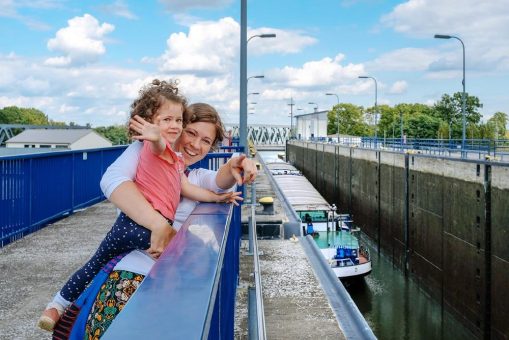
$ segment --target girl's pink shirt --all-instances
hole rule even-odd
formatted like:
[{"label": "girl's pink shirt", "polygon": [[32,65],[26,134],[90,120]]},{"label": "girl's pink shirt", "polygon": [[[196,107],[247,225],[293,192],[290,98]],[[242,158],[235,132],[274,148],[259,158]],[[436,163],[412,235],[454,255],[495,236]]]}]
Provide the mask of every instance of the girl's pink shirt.
[{"label": "girl's pink shirt", "polygon": [[150,148],[150,142],[144,142],[140,155],[140,160],[138,164],[135,181],[140,191],[152,206],[168,219],[174,220],[176,210],[180,200],[181,186],[181,181],[180,177],[184,170],[184,164],[181,156],[173,151],[170,144],[166,141],[166,148],[164,153],[172,158],[175,163],[171,164],[160,156],[153,154]]}]

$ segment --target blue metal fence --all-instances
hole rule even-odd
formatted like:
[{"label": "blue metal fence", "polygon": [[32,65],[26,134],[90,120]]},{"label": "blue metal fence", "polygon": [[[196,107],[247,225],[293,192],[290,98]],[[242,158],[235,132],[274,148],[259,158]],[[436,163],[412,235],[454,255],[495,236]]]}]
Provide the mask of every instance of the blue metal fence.
[{"label": "blue metal fence", "polygon": [[238,281],[238,248],[240,237],[240,208],[236,207],[232,209],[231,205],[203,203],[199,205],[188,218],[175,237],[152,268],[136,292],[102,337],[104,340],[119,339],[234,339],[234,315],[236,288]]},{"label": "blue metal fence", "polygon": [[100,179],[105,170],[118,156],[124,150],[125,146],[75,151],[64,151],[4,157],[0,157],[0,211],[1,247],[9,243],[41,228],[49,222],[55,220],[71,213],[75,210],[91,205],[104,199],[99,186]]},{"label": "blue metal fence", "polygon": [[[234,317],[236,289],[238,282],[241,226],[241,209],[230,205],[202,204],[197,207],[165,251],[134,297],[112,325],[105,336],[115,339],[126,330],[130,339],[137,329],[146,337],[175,339],[188,338],[217,339],[234,339]],[[42,227],[49,222],[71,213],[76,209],[90,205],[104,199],[99,184],[102,174],[126,147],[122,146],[96,150],[58,152],[7,157],[0,157],[0,220],[2,246]],[[194,166],[216,170],[231,157],[233,153],[213,153]],[[127,322],[128,327],[121,326]],[[142,307],[136,307],[140,302]]]}]

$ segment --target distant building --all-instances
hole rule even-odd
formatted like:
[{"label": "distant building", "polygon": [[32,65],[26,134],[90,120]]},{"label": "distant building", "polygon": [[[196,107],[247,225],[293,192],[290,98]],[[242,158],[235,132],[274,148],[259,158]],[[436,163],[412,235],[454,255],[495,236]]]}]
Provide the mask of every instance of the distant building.
[{"label": "distant building", "polygon": [[294,116],[296,123],[295,122],[296,130],[296,137],[300,139],[308,139],[322,137],[327,137],[327,111],[319,111],[311,113]]},{"label": "distant building", "polygon": [[77,150],[85,149],[100,148],[112,146],[112,142],[91,129],[27,129],[14,137],[6,141],[6,148],[45,148]]}]

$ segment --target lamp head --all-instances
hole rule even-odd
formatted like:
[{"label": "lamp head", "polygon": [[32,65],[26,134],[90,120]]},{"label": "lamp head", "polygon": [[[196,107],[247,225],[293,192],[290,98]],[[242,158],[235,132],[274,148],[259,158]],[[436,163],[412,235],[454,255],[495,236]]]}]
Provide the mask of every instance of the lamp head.
[{"label": "lamp head", "polygon": [[358,76],[358,78],[362,79],[366,79],[369,77],[367,76]]},{"label": "lamp head", "polygon": [[450,39],[451,37],[450,35],[446,35],[436,34],[435,33],[434,38],[441,39]]},{"label": "lamp head", "polygon": [[277,35],[272,33],[270,34],[262,34],[258,36],[261,38],[275,38],[276,36]]}]

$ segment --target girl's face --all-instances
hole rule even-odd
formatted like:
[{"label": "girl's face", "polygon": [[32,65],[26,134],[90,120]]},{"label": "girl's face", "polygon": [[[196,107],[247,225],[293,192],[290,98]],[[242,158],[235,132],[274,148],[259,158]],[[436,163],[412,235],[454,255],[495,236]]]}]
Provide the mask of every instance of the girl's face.
[{"label": "girl's face", "polygon": [[184,129],[182,134],[175,145],[175,150],[182,153],[185,165],[188,166],[202,160],[211,149],[216,137],[216,128],[214,124],[209,122],[195,122],[193,123],[189,123]]},{"label": "girl's face", "polygon": [[162,135],[172,146],[180,136],[182,132],[183,126],[183,109],[181,104],[175,103],[164,99],[162,104],[159,108],[154,116],[153,123],[159,126]]}]

